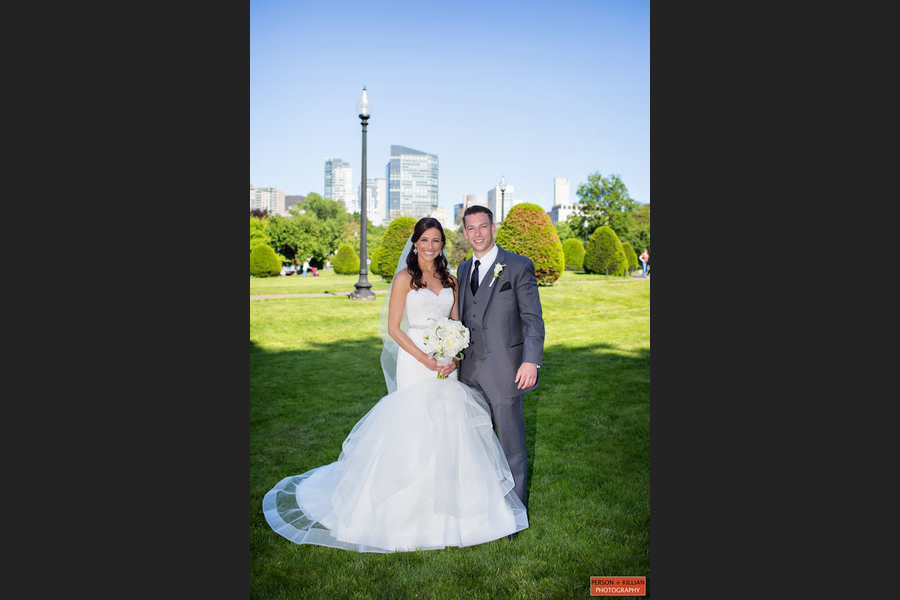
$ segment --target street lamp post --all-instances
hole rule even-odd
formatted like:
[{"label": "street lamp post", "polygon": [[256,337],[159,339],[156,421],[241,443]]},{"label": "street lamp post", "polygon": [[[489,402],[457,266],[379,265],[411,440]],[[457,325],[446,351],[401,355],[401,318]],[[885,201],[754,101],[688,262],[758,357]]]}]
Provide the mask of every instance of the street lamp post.
[{"label": "street lamp post", "polygon": [[505,219],[505,191],[507,186],[505,180],[505,176],[503,176],[500,183],[501,197],[501,208],[500,212],[501,214],[500,223]]},{"label": "street lamp post", "polygon": [[367,265],[367,206],[366,191],[367,177],[366,166],[367,162],[366,147],[367,122],[370,117],[372,104],[368,97],[365,86],[362,94],[357,103],[357,110],[362,123],[362,157],[361,180],[361,232],[360,263],[359,280],[355,285],[356,290],[350,294],[350,299],[357,300],[375,300],[375,295],[371,290],[372,285],[368,281],[367,276],[368,272]]},{"label": "street lamp post", "polygon": [[584,223],[585,233],[585,247],[587,247],[587,233],[589,225],[587,220],[586,218]]}]

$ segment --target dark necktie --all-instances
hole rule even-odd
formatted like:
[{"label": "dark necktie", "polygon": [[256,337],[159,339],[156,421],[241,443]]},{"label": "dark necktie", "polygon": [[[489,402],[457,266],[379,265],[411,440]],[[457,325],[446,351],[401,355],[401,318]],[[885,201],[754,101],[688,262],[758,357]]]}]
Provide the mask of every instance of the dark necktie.
[{"label": "dark necktie", "polygon": [[480,261],[476,260],[474,264],[474,268],[472,273],[470,285],[471,291],[473,296],[475,295],[479,286],[479,279],[480,281],[479,273],[479,269]]}]

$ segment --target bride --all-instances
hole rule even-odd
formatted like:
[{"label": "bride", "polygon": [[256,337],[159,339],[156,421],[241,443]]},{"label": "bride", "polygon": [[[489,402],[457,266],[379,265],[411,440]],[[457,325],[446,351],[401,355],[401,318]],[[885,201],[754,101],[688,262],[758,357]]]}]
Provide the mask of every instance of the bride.
[{"label": "bride", "polygon": [[401,258],[382,312],[381,332],[385,335],[382,363],[389,392],[352,428],[337,462],[283,479],[263,499],[263,512],[273,530],[294,543],[319,545],[362,552],[387,552],[475,545],[505,537],[528,527],[526,509],[513,491],[514,483],[509,466],[493,429],[488,404],[479,393],[458,381],[455,363],[442,367],[425,353],[422,337],[430,319],[457,318],[458,281],[448,272],[443,228],[437,220],[427,217],[418,222]]}]

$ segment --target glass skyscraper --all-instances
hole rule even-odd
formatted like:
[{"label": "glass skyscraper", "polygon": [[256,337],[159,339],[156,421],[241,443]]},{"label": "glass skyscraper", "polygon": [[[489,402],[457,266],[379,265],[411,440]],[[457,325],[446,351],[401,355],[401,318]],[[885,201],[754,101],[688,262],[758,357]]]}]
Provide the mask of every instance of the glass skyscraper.
[{"label": "glass skyscraper", "polygon": [[391,159],[386,168],[386,183],[388,198],[388,214],[390,221],[403,215],[418,219],[430,216],[438,207],[438,173],[439,165],[437,156],[400,146],[391,145]]},{"label": "glass skyscraper", "polygon": [[352,170],[349,163],[337,158],[325,158],[325,185],[324,198],[342,201],[345,205],[347,211],[352,213],[354,208],[355,200],[352,188]]}]

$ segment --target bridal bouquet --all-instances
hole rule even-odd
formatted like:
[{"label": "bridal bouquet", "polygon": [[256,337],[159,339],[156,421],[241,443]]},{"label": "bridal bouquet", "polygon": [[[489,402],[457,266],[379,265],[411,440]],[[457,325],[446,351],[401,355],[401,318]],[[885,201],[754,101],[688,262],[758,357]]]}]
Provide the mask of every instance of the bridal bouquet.
[{"label": "bridal bouquet", "polygon": [[[438,364],[442,366],[449,365],[454,357],[462,359],[463,355],[461,351],[469,346],[470,340],[470,332],[462,323],[448,318],[444,318],[433,322],[426,331],[423,337],[426,352],[433,358],[437,359]],[[438,374],[438,379],[445,379],[448,377]]]}]

